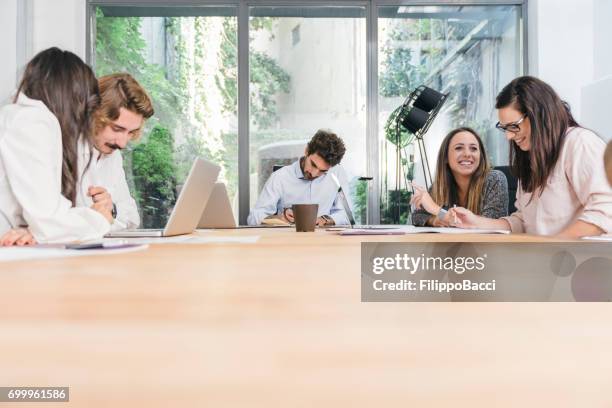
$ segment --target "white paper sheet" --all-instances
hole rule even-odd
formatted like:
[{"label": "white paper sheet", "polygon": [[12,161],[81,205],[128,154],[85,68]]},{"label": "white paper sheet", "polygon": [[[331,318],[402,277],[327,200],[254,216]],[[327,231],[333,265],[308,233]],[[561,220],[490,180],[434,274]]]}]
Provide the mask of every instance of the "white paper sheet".
[{"label": "white paper sheet", "polygon": [[144,250],[148,248],[148,245],[138,245],[133,247],[123,248],[107,248],[101,249],[75,250],[59,248],[41,247],[33,246],[15,247],[17,246],[0,248],[0,262],[27,260],[46,259],[72,257],[99,255],[110,255]]},{"label": "white paper sheet", "polygon": [[473,229],[450,227],[414,227],[414,232],[409,233],[434,233],[457,234],[510,234],[510,230],[490,229]]},{"label": "white paper sheet", "polygon": [[355,235],[401,235],[410,234],[433,233],[456,234],[508,234],[511,232],[506,230],[484,229],[470,229],[443,227],[415,227],[409,225],[391,229],[345,229],[337,233],[340,235],[348,236]]},{"label": "white paper sheet", "polygon": [[[253,244],[259,241],[259,235],[249,236],[212,236],[208,235],[204,236],[196,235],[182,235],[180,236],[169,237],[137,238],[121,238],[120,241],[126,241],[130,243],[145,244],[169,244],[173,243],[190,244],[206,244],[210,243],[214,244],[219,243],[238,243]],[[104,240],[113,241],[113,238],[108,238]]]},{"label": "white paper sheet", "polygon": [[595,241],[612,242],[612,234],[605,234],[607,235],[591,236],[583,237],[582,239],[584,240]]}]

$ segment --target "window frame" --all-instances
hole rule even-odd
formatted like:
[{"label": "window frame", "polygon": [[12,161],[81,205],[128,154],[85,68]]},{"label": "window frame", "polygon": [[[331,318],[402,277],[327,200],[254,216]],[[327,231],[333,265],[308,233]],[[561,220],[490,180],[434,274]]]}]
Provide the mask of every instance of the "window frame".
[{"label": "window frame", "polygon": [[238,34],[238,163],[239,224],[244,225],[250,210],[249,153],[249,7],[268,6],[299,7],[365,7],[366,35],[366,170],[368,176],[373,176],[375,181],[368,184],[367,222],[371,224],[380,224],[380,184],[376,181],[380,174],[380,153],[378,113],[378,7],[391,6],[500,6],[505,5],[520,6],[521,19],[519,44],[521,48],[519,65],[523,74],[528,72],[528,0],[420,0],[416,1],[400,0],[333,0],[327,1],[307,0],[87,0],[86,11],[86,62],[95,67],[95,48],[96,25],[94,8],[100,6],[183,7],[224,7],[231,6],[237,8]]}]

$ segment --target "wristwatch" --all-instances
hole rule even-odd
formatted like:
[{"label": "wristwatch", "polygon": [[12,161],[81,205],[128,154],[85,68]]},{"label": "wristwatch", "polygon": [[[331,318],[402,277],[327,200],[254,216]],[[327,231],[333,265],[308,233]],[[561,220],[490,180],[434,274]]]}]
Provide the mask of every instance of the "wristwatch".
[{"label": "wristwatch", "polygon": [[111,213],[113,219],[116,219],[117,215],[117,208],[115,204],[116,203],[113,203]]}]

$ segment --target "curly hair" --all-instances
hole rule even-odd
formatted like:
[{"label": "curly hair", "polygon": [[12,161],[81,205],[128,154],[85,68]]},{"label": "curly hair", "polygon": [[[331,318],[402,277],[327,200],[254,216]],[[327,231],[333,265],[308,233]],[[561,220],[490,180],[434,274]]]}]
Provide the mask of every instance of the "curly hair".
[{"label": "curly hair", "polygon": [[307,154],[310,155],[316,153],[328,163],[332,167],[340,163],[346,151],[345,145],[341,138],[331,131],[323,130],[318,130],[307,145]]}]

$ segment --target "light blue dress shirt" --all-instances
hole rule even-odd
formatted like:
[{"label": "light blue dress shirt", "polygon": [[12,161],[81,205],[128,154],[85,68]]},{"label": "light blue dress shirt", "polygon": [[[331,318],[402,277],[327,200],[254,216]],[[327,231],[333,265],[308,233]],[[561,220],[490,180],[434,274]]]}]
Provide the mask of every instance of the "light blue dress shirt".
[{"label": "light blue dress shirt", "polygon": [[347,216],[337,194],[338,188],[334,180],[330,177],[330,173],[334,173],[339,180],[351,207],[347,178],[346,174],[340,165],[332,167],[327,173],[312,180],[305,179],[298,160],[292,164],[281,168],[272,174],[265,184],[258,199],[247,220],[249,225],[259,225],[266,217],[282,212],[284,208],[291,208],[293,204],[318,204],[318,216],[328,215],[334,219],[336,225],[345,225],[349,223]]}]

